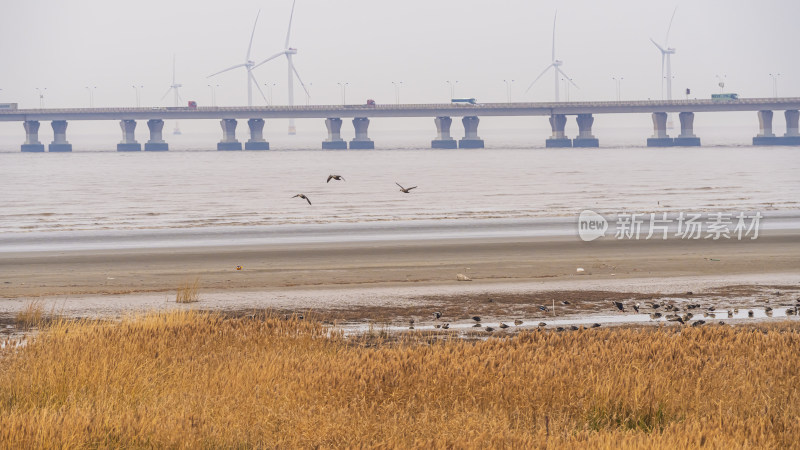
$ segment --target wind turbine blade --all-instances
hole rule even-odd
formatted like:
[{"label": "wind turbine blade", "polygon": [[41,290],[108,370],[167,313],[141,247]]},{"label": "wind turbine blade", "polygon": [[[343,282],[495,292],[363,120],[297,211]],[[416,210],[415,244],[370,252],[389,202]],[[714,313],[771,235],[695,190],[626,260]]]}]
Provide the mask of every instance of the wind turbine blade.
[{"label": "wind turbine blade", "polygon": [[287,49],[289,48],[290,35],[291,31],[293,17],[293,13],[295,8],[296,0],[293,3],[290,15],[290,19],[286,38],[284,48]]},{"label": "wind turbine blade", "polygon": [[266,104],[270,105],[270,103],[266,96],[265,97],[264,93],[259,84],[252,73],[251,71],[250,76],[250,77],[257,88],[262,97],[265,101]]},{"label": "wind turbine blade", "polygon": [[294,72],[294,73],[301,85],[304,90],[309,97],[310,97],[310,93],[308,91],[299,74],[296,68],[292,64],[292,68]]},{"label": "wind turbine blade", "polygon": [[251,35],[250,41],[248,47],[246,59],[248,62],[250,59],[251,49],[253,41],[255,31],[258,19],[260,14],[260,10],[259,10],[256,17]]},{"label": "wind turbine blade", "polygon": [[577,88],[580,89],[574,82],[560,67],[556,67],[556,70],[565,77],[566,80],[571,84]]},{"label": "wind turbine blade", "polygon": [[665,52],[665,49],[662,47],[655,41],[651,38],[650,37],[651,42],[663,53]]},{"label": "wind turbine blade", "polygon": [[286,54],[286,51],[282,51],[278,53],[277,53],[258,63],[253,66],[253,70],[254,69],[278,57]]},{"label": "wind turbine blade", "polygon": [[541,73],[529,86],[526,90],[525,92],[527,93],[533,86],[550,68],[554,66],[555,65],[551,64],[547,66]]},{"label": "wind turbine blade", "polygon": [[212,77],[220,74],[237,68],[246,66],[246,64],[239,64],[235,65],[225,69],[213,74],[208,76],[207,78],[211,78]]},{"label": "wind turbine blade", "polygon": [[669,24],[666,34],[665,41],[665,47],[669,48],[668,47],[668,42],[669,34],[675,15],[676,12],[678,7],[676,6],[674,10],[671,18]]},{"label": "wind turbine blade", "polygon": [[173,89],[171,86],[161,98],[161,100],[164,100],[166,97]]},{"label": "wind turbine blade", "polygon": [[556,11],[554,17],[553,33],[552,44],[552,61],[556,61],[555,52],[555,32],[556,28],[557,10]]}]

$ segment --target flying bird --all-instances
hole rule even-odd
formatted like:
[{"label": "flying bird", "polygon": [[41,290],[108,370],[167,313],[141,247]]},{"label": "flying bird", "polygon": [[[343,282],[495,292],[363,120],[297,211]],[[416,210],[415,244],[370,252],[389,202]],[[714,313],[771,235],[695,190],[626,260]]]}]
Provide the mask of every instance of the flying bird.
[{"label": "flying bird", "polygon": [[341,181],[345,181],[345,179],[340,175],[329,175],[327,179],[326,183],[329,183],[332,179],[334,180]]},{"label": "flying bird", "polygon": [[400,188],[400,191],[404,193],[410,193],[411,190],[417,188],[417,186],[410,187],[408,188],[404,188],[403,186],[396,182],[396,186],[397,184]]},{"label": "flying bird", "polygon": [[311,204],[311,203],[307,196],[301,193],[294,196],[291,198],[296,198],[298,197],[307,201],[310,206]]}]

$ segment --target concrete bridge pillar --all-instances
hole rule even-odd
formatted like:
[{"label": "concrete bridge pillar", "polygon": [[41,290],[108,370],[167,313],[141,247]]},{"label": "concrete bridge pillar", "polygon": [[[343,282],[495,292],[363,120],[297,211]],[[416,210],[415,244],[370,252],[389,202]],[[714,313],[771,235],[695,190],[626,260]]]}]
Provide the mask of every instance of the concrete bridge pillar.
[{"label": "concrete bridge pillar", "polygon": [[681,126],[681,132],[679,136],[673,140],[673,145],[678,146],[701,146],[700,138],[694,136],[693,129],[694,113],[690,112],[681,112],[679,115],[679,119]]},{"label": "concrete bridge pillar", "polygon": [[450,130],[452,122],[451,117],[442,116],[434,119],[437,130],[437,138],[431,141],[431,147],[434,149],[454,149],[458,147],[458,142],[451,137]]},{"label": "concrete bridge pillar", "polygon": [[328,139],[322,142],[322,149],[347,149],[347,142],[341,138],[341,134],[342,120],[339,118],[329,118],[325,120],[326,127],[328,131]]},{"label": "concrete bridge pillar", "polygon": [[458,146],[460,148],[484,148],[484,141],[478,136],[477,131],[480,120],[477,116],[466,116],[462,118],[462,122],[465,132],[464,138],[459,141]]},{"label": "concrete bridge pillar", "polygon": [[352,122],[355,129],[355,135],[354,139],[350,141],[350,149],[374,149],[374,143],[368,136],[368,127],[370,122],[368,118],[354,118]]},{"label": "concrete bridge pillar", "polygon": [[565,136],[565,128],[567,121],[566,115],[554,114],[549,118],[550,125],[551,123],[552,134],[550,138],[546,140],[546,148],[561,148],[572,147],[572,141]]},{"label": "concrete bridge pillar", "polygon": [[668,147],[674,144],[674,140],[667,135],[667,121],[668,117],[667,113],[661,112],[656,112],[652,114],[652,119],[654,127],[654,135],[650,138],[647,139],[647,147]]},{"label": "concrete bridge pillar", "polygon": [[217,145],[218,151],[235,151],[242,150],[242,145],[236,138],[235,133],[238,122],[234,119],[221,119],[220,123],[223,133],[223,138]]},{"label": "concrete bridge pillar", "polygon": [[141,146],[135,139],[136,120],[120,120],[120,127],[122,131],[122,141],[117,144],[117,151],[141,151]]},{"label": "concrete bridge pillar", "polygon": [[781,140],[784,145],[800,145],[800,131],[798,128],[798,124],[800,121],[800,111],[796,110],[785,110],[786,128],[786,132]]},{"label": "concrete bridge pillar", "polygon": [[759,134],[753,138],[753,145],[776,145],[780,144],[780,139],[775,136],[772,126],[773,115],[773,111],[769,110],[758,111],[759,127]]},{"label": "concrete bridge pillar", "polygon": [[152,119],[147,122],[150,134],[150,139],[145,144],[145,151],[168,151],[168,144],[163,139],[163,132],[164,121],[160,119]]},{"label": "concrete bridge pillar", "polygon": [[49,152],[72,152],[72,145],[67,141],[66,136],[67,121],[63,120],[55,120],[51,122],[54,133],[54,140],[49,144],[48,149]]},{"label": "concrete bridge pillar", "polygon": [[592,114],[577,114],[577,122],[579,130],[579,134],[577,138],[572,141],[572,147],[599,147],[599,140],[592,135],[592,126],[594,120]]},{"label": "concrete bridge pillar", "polygon": [[38,139],[38,133],[40,125],[39,121],[26,121],[22,123],[26,133],[26,141],[22,144],[21,149],[22,152],[45,152],[44,146]]},{"label": "concrete bridge pillar", "polygon": [[264,119],[256,118],[247,120],[250,131],[250,139],[245,144],[245,150],[270,150],[269,143],[263,138],[263,130],[265,123]]}]

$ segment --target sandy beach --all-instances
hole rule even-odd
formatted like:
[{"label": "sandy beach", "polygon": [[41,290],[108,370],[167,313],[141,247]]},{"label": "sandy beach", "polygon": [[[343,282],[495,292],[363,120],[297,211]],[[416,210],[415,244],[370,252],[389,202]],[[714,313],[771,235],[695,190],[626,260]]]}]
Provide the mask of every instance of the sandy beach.
[{"label": "sandy beach", "polygon": [[[452,239],[243,246],[226,246],[119,250],[0,253],[0,297],[9,298],[160,292],[173,292],[181,283],[198,279],[202,291],[276,291],[296,289],[366,286],[441,285],[457,284],[456,273],[466,274],[476,283],[496,284],[525,281],[563,281],[577,277],[612,280],[698,276],[704,277],[792,273],[800,266],[800,231],[771,231],[754,240],[626,240],[604,239],[586,243],[574,237]],[[576,273],[577,268],[584,268],[582,276]]]}]

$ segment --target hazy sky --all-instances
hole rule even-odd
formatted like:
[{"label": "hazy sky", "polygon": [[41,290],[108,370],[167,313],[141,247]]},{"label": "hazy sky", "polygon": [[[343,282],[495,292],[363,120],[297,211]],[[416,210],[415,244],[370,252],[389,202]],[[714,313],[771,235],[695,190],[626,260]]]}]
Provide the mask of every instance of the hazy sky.
[{"label": "hazy sky", "polygon": [[[581,88],[569,90],[570,100],[599,100],[615,98],[614,76],[622,77],[623,99],[661,98],[661,55],[648,38],[663,41],[672,11],[678,6],[668,44],[678,50],[673,57],[674,96],[680,99],[688,86],[693,97],[704,98],[718,91],[716,75],[726,76],[727,90],[748,97],[772,96],[772,73],[780,73],[778,87],[780,96],[799,96],[800,61],[796,56],[800,0],[717,0],[689,1],[597,0],[545,1],[409,0],[394,2],[367,0],[297,0],[291,44],[299,50],[294,63],[312,93],[311,104],[340,103],[339,82],[348,82],[348,103],[360,103],[369,97],[386,104],[394,101],[393,81],[402,81],[401,102],[446,102],[450,92],[445,80],[458,81],[456,95],[491,102],[507,100],[504,81],[513,79],[512,94],[514,101],[552,101],[554,79],[549,73],[526,94],[530,82],[550,63],[553,16],[557,8],[556,54],[565,64],[561,67]],[[95,106],[134,106],[134,85],[141,85],[142,106],[171,104],[172,99],[159,100],[171,84],[173,54],[177,55],[177,79],[183,84],[182,97],[208,106],[212,100],[209,84],[219,85],[217,95],[219,106],[246,104],[245,72],[243,68],[208,80],[207,75],[243,61],[256,13],[261,10],[251,57],[258,62],[282,49],[292,0],[159,0],[121,1],[99,0],[0,0],[0,102],[18,102],[21,107],[38,107],[36,88],[45,88],[45,107],[89,106],[87,86],[95,86]],[[274,104],[286,104],[286,61],[282,57],[255,70],[259,83],[276,83],[273,92]],[[294,86],[298,105],[307,101],[299,85]],[[256,92],[256,104],[264,104]]]}]

